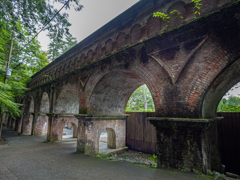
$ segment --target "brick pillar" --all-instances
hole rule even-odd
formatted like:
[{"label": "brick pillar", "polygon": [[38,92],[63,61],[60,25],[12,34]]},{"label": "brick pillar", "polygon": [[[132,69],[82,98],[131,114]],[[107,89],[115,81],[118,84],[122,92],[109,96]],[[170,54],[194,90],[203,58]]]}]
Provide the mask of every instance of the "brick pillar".
[{"label": "brick pillar", "polygon": [[107,129],[108,135],[108,147],[111,148],[117,148],[124,147],[125,145],[126,124],[126,120],[128,116],[129,115],[93,115],[84,114],[80,115],[75,115],[75,116],[78,120],[78,126],[77,147],[77,151],[84,153],[93,154],[98,154],[99,152],[99,139],[101,132],[105,129]]},{"label": "brick pillar", "polygon": [[15,131],[16,121],[16,119],[14,118],[12,118],[11,125],[11,130]]},{"label": "brick pillar", "polygon": [[24,113],[23,123],[22,130],[22,134],[27,135],[31,135],[32,128],[32,124],[33,116],[32,114],[27,112],[28,113]]},{"label": "brick pillar", "polygon": [[220,172],[221,170],[221,158],[218,137],[217,125],[219,121],[220,122],[222,118],[208,119],[170,118],[158,117],[146,118],[156,127],[157,135],[157,166],[163,168],[183,168],[191,171],[194,169],[207,175],[207,170],[214,170]]},{"label": "brick pillar", "polygon": [[17,131],[19,133],[21,133],[22,126],[23,118],[23,113],[17,120],[16,132]]},{"label": "brick pillar", "polygon": [[35,113],[35,117],[36,115],[35,119],[34,134],[35,135],[39,136],[46,135],[48,131],[47,126],[48,128],[48,116],[45,114]]},{"label": "brick pillar", "polygon": [[54,114],[52,113],[48,113],[46,114],[48,117],[48,126],[47,137],[47,141],[51,142],[53,139],[52,140],[53,136],[52,138],[52,132],[53,126],[52,128],[54,119]]}]

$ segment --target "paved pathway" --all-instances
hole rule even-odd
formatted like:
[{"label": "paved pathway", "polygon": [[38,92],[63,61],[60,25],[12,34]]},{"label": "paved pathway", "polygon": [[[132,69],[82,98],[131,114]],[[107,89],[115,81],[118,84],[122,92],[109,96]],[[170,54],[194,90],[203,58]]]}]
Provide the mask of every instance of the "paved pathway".
[{"label": "paved pathway", "polygon": [[81,179],[90,180],[106,179],[123,180],[146,180],[150,179],[173,180],[179,179],[184,180],[204,179],[193,173],[169,170],[168,170],[145,168],[124,162],[117,162],[100,159],[82,154],[76,153],[76,140],[67,140],[60,142],[46,143],[44,137],[24,136],[19,136],[17,137],[6,138],[9,143],[10,141],[10,146],[0,146],[0,180],[12,180],[16,179],[23,180],[77,180]]}]

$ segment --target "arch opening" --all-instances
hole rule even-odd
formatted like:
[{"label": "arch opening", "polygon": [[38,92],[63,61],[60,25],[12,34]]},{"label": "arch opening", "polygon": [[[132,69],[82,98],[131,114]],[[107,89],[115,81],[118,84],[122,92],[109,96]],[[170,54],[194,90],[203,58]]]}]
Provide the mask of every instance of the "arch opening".
[{"label": "arch opening", "polygon": [[155,112],[155,107],[151,93],[148,88],[146,84],[143,85],[139,87],[133,92],[128,101],[126,109],[126,112]]},{"label": "arch opening", "polygon": [[64,85],[59,95],[58,95],[54,109],[54,112],[57,114],[78,114],[79,110],[79,100],[77,91],[73,85],[67,84],[68,85]]},{"label": "arch opening", "polygon": [[115,131],[111,128],[105,128],[101,133],[99,137],[98,143],[99,145],[98,144],[99,151],[97,152],[102,153],[110,152],[112,148],[113,149],[116,149],[116,135]]},{"label": "arch opening", "polygon": [[63,140],[67,140],[75,138],[76,140],[77,136],[77,125],[75,123],[69,122],[70,123],[66,123],[63,129],[62,141]]},{"label": "arch opening", "polygon": [[217,108],[222,98],[233,86],[239,82],[240,82],[240,75],[239,71],[240,67],[240,60],[237,60],[229,66],[223,71],[218,75],[209,87],[207,92],[206,92],[202,102],[202,117],[205,118],[212,118],[216,116]]},{"label": "arch opening", "polygon": [[88,108],[88,112],[91,114],[125,114],[126,110],[127,103],[132,93],[139,87],[144,84],[145,84],[144,80],[138,75],[135,73],[122,70],[117,70],[119,71],[112,71],[102,77],[99,81],[95,86],[92,92],[89,102]]},{"label": "arch opening", "polygon": [[240,82],[239,82],[233,86],[222,98],[219,103],[217,108],[217,112],[240,112]]},{"label": "arch opening", "polygon": [[[239,131],[240,126],[239,125],[238,113],[228,112],[222,112],[232,108],[227,107],[227,109],[223,105],[223,101],[228,106],[227,102],[231,96],[226,94],[229,90],[234,89],[239,86],[240,79],[240,75],[239,71],[240,67],[240,60],[237,60],[224,69],[214,80],[211,84],[206,93],[203,100],[202,107],[202,118],[213,118],[217,116],[224,117],[220,123],[219,121],[218,127],[215,133],[214,133],[217,137],[219,139],[219,143],[221,155],[222,164],[225,164],[226,171],[234,173],[239,173],[239,169],[236,168],[240,162],[240,157],[238,152],[240,151],[240,147],[235,145],[240,141],[239,137],[240,134]],[[223,111],[221,112],[217,114],[217,111]]]}]

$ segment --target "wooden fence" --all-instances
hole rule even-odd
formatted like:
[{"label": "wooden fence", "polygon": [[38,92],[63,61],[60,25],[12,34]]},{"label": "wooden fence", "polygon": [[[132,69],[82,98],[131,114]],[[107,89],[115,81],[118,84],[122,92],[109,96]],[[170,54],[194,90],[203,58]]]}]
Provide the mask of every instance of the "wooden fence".
[{"label": "wooden fence", "polygon": [[217,116],[224,117],[218,128],[219,132],[220,150],[221,152],[222,162],[226,167],[226,171],[229,172],[235,173],[240,175],[240,113],[217,113]]},{"label": "wooden fence", "polygon": [[[224,117],[218,128],[219,130],[220,150],[221,150],[222,162],[226,167],[226,172],[231,172],[236,174],[240,174],[240,113],[217,113],[217,117],[218,116]],[[155,117],[156,115],[155,113],[133,112],[126,113],[131,115],[127,120],[126,129],[126,143],[129,149],[135,150],[143,152],[152,154],[156,154],[156,128],[145,119],[148,117]]]}]

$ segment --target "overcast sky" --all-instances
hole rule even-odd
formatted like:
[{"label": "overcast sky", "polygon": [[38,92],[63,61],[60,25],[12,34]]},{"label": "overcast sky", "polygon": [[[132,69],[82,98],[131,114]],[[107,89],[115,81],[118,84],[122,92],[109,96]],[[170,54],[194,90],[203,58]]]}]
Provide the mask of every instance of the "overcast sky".
[{"label": "overcast sky", "polygon": [[[81,11],[77,12],[72,8],[70,11],[62,10],[62,12],[67,12],[69,15],[69,21],[72,25],[70,28],[70,33],[74,36],[72,37],[76,37],[78,42],[79,42],[84,39],[98,29],[117,16],[126,10],[138,1],[139,0],[81,0],[80,2],[84,7]],[[49,44],[49,40],[45,32],[43,32],[38,36],[38,40],[39,40],[43,50],[47,51],[47,45]],[[54,3],[54,7],[58,9],[62,8],[62,4],[58,4]]]}]

